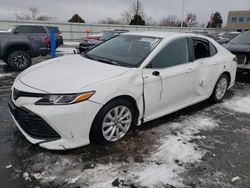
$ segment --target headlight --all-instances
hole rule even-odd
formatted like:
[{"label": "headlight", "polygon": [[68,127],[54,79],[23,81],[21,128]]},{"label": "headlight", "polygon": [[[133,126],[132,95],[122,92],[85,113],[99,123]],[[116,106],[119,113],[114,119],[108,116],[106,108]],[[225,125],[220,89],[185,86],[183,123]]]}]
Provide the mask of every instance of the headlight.
[{"label": "headlight", "polygon": [[74,104],[82,102],[89,99],[93,94],[94,96],[95,91],[89,91],[91,92],[87,92],[79,94],[53,94],[44,96],[44,97],[36,102],[35,105],[63,105]]}]

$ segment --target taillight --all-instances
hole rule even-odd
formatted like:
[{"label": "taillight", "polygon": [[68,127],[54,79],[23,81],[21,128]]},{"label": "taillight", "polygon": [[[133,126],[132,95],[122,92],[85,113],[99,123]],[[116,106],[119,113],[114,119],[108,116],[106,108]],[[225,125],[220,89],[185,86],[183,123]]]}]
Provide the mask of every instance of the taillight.
[{"label": "taillight", "polygon": [[46,37],[44,40],[44,42],[45,46],[49,47],[50,46],[49,43],[50,45],[50,41],[49,37]]},{"label": "taillight", "polygon": [[234,61],[237,63],[238,63],[238,58],[236,57],[234,57],[233,60]]}]

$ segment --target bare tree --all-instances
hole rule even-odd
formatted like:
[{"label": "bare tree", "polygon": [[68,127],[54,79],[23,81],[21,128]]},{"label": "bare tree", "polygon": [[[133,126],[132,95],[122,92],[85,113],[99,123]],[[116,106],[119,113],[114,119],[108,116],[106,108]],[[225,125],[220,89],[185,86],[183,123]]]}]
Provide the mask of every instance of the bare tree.
[{"label": "bare tree", "polygon": [[37,7],[28,7],[28,13],[20,12],[22,13],[16,13],[15,16],[17,20],[24,20],[45,21],[53,20],[57,19],[54,17],[43,15],[39,15],[39,11]]},{"label": "bare tree", "polygon": [[160,22],[160,25],[163,26],[167,26],[176,27],[180,25],[181,21],[179,20],[178,20],[177,16],[173,15],[168,16],[167,18],[163,18]]},{"label": "bare tree", "polygon": [[124,24],[129,24],[132,19],[133,19],[135,15],[137,15],[141,16],[144,21],[146,19],[146,15],[145,15],[142,3],[138,0],[134,2],[128,10],[124,10],[121,15],[121,19]]},{"label": "bare tree", "polygon": [[189,27],[193,27],[197,26],[198,22],[197,23],[197,18],[196,14],[192,13],[188,13],[186,17],[185,22],[188,28]]}]

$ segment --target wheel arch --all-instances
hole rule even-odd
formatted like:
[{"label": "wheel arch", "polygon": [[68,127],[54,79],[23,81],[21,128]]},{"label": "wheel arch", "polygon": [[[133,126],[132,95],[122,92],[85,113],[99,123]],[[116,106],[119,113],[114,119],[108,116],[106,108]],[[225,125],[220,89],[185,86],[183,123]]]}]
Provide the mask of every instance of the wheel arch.
[{"label": "wheel arch", "polygon": [[138,119],[140,115],[140,113],[139,108],[135,99],[135,98],[129,95],[120,95],[115,97],[114,97],[105,103],[102,107],[96,114],[94,119],[91,125],[91,127],[89,133],[89,139],[91,142],[91,137],[90,139],[92,132],[93,124],[94,124],[99,114],[99,113],[104,107],[105,106],[109,103],[115,100],[122,99],[128,101],[133,107],[135,111],[135,121],[138,121]]},{"label": "wheel arch", "polygon": [[231,82],[231,76],[230,72],[226,71],[224,71],[220,76],[224,74],[227,76],[228,80],[228,88],[230,86]]},{"label": "wheel arch", "polygon": [[4,55],[2,56],[6,57],[11,53],[17,50],[23,50],[29,54],[31,56],[32,56],[32,52],[33,53],[30,46],[27,44],[23,43],[20,43],[16,44],[11,44],[7,46],[6,47],[4,51],[5,51]]}]

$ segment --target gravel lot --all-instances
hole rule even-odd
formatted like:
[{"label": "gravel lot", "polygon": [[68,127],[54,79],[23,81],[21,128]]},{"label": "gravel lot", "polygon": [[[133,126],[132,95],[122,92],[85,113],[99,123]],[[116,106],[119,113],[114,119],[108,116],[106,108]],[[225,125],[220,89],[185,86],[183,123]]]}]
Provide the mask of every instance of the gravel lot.
[{"label": "gravel lot", "polygon": [[[236,86],[230,90],[222,103],[218,104],[211,104],[208,100],[185,109],[148,123],[130,132],[128,136],[121,142],[109,145],[92,145],[73,150],[61,152],[48,151],[30,144],[18,130],[14,124],[8,112],[7,103],[10,95],[9,88],[17,74],[9,71],[6,66],[0,63],[0,123],[2,131],[0,133],[0,187],[76,187],[80,188],[91,187],[95,188],[124,187],[165,187],[169,188],[178,187],[192,188],[197,187],[227,187],[231,188],[238,187],[243,188],[250,187],[250,98],[250,84],[237,82]],[[243,71],[237,78],[241,81],[250,81],[248,73]],[[61,55],[70,54],[70,48],[61,50]],[[45,59],[35,58],[35,64]]]}]

